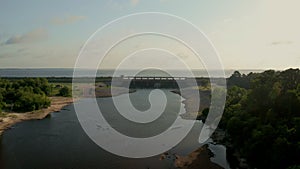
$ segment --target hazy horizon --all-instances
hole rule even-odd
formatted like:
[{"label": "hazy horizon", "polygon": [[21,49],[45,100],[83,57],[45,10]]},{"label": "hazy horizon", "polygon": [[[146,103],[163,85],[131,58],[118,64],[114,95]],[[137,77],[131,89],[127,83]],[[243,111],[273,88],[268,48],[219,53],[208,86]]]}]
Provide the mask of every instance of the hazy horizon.
[{"label": "hazy horizon", "polygon": [[[117,77],[126,76],[124,77],[138,76],[153,77],[151,76],[162,77],[170,77],[168,76],[177,77],[191,77],[190,70],[179,70],[181,69],[173,70],[145,69],[144,70],[132,69],[121,69],[117,71],[110,69],[76,69],[77,72],[75,76],[78,77],[94,77],[95,71],[97,77]],[[74,77],[74,68],[9,68],[5,69],[0,67],[0,77]],[[224,72],[226,77],[230,77],[234,72],[234,71],[238,71],[242,74],[246,75],[250,73],[259,73],[265,71],[260,69],[252,69],[246,70],[248,69],[240,70],[231,69],[219,70],[210,70],[210,75],[208,75],[208,71],[204,69],[198,69],[194,70],[191,70],[193,77],[219,77],[219,72]]]},{"label": "hazy horizon", "polygon": [[[76,1],[22,1],[13,0],[0,2],[0,11],[0,68],[70,68],[74,66],[78,54],[89,37],[102,26],[120,17],[139,12],[159,12],[171,14],[183,18],[197,26],[209,39],[216,48],[225,69],[271,69],[282,70],[288,68],[299,68],[300,62],[300,33],[300,24],[298,20],[300,1],[293,0],[289,1],[274,1],[270,0],[254,1],[238,1],[234,0],[221,2],[192,0],[188,2],[176,0],[156,0],[152,1],[136,0],[110,1],[112,0],[82,2]],[[139,43],[140,39],[136,38],[132,42],[122,46],[107,57],[106,68],[113,67],[117,58],[127,55],[126,50],[129,47],[138,49],[143,43]],[[173,43],[167,47],[189,64],[191,68],[202,68],[203,66],[191,58],[189,52]],[[146,37],[146,40],[155,44],[166,43],[162,38],[158,39]],[[115,34],[111,31],[104,43]],[[175,29],[182,30],[181,26],[177,26]]]}]

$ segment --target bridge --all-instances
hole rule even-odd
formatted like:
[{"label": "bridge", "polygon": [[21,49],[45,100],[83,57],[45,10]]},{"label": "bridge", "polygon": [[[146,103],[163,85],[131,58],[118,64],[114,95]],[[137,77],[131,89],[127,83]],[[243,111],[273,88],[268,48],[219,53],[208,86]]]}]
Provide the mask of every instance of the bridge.
[{"label": "bridge", "polygon": [[[122,76],[120,77],[96,77],[96,79],[91,77],[81,77],[73,79],[74,84],[75,83],[95,83],[93,82],[106,84],[107,86],[111,86],[112,80],[113,79],[114,80],[114,84],[113,85],[117,87],[128,87],[128,85],[131,89],[156,88],[177,89],[179,88],[178,83],[182,87],[190,87],[195,86],[194,81],[195,79],[196,81],[198,86],[205,86],[209,85],[210,81],[209,78],[203,77],[192,78],[190,77],[176,77],[164,76],[166,77],[158,76]],[[72,82],[72,78],[71,81],[69,82]]]},{"label": "bridge", "polygon": [[[179,86],[185,88],[189,87],[193,87],[195,86],[194,82],[196,82],[193,80],[196,80],[198,86],[205,86],[209,85],[209,79],[204,77],[200,78],[179,77],[175,77],[147,76],[123,76],[121,77],[113,77],[115,78],[109,77],[97,77],[96,79],[92,78],[77,78],[76,82],[80,84],[79,85],[78,89],[83,91],[83,95],[86,97],[91,95],[91,93],[95,92],[96,88],[99,87],[104,87],[105,90],[101,90],[102,92],[106,92],[108,95],[110,91],[105,89],[110,89],[105,87],[107,86],[111,86],[112,84],[112,78],[114,82],[113,86],[118,87],[123,87],[127,88],[129,86],[130,89],[156,89],[154,88],[161,89],[179,89]],[[99,84],[93,85],[93,84],[95,82]]]},{"label": "bridge", "polygon": [[125,76],[127,77],[122,77],[114,78],[114,85],[122,87],[123,86],[128,86],[133,89],[144,88],[172,88],[177,89],[179,88],[178,84],[179,82],[181,86],[188,87],[193,86],[192,83],[193,78],[181,77],[170,77],[152,76]]}]

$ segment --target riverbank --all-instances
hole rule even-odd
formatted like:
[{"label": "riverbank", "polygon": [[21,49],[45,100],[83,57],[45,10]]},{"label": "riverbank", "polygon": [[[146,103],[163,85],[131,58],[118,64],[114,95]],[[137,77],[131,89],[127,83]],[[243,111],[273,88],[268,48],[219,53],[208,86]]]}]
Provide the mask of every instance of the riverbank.
[{"label": "riverbank", "polygon": [[[202,115],[202,111],[210,106],[210,97],[211,93],[210,90],[200,90],[196,88],[187,88],[180,91],[176,90],[170,91],[177,94],[184,98],[182,102],[185,106],[186,113],[182,115],[181,114],[182,118],[187,119],[194,119],[199,117]],[[214,163],[209,159],[214,156],[214,155],[208,147],[206,144],[190,153],[188,156],[180,157],[181,156],[176,156],[175,165],[176,167],[184,169],[209,168],[207,169],[221,169],[222,167]],[[225,136],[225,132],[221,129],[217,129],[212,135],[211,137],[213,141],[217,144],[222,144],[222,142]],[[195,107],[194,104],[199,104],[199,107]],[[199,97],[200,94],[200,99]]]},{"label": "riverbank", "polygon": [[[14,112],[2,113],[0,116],[0,137],[4,131],[12,126],[17,123],[20,122],[27,120],[40,120],[46,118],[50,113],[59,111],[64,107],[72,103],[78,99],[75,99],[75,100],[71,97],[50,97],[51,103],[51,105],[47,108],[46,108],[39,110],[28,112],[20,113]],[[114,88],[113,92],[111,92],[111,88],[96,88],[95,93],[96,98],[111,97],[121,95],[123,94],[136,92],[136,90],[129,90],[129,91],[124,88],[119,87],[117,88],[118,87]],[[83,95],[83,97],[90,97],[87,95]]]},{"label": "riverbank", "polygon": [[106,84],[100,83],[95,84],[89,83],[91,84],[84,84],[76,85],[76,89],[74,91],[73,96],[85,98],[95,98],[93,97],[99,98],[112,97],[135,92],[137,91],[134,89],[130,89],[122,87],[112,86],[107,86]]},{"label": "riverbank", "polygon": [[209,150],[207,145],[204,145],[191,153],[187,156],[186,157],[176,156],[175,165],[177,167],[183,169],[197,169],[201,168],[210,169],[223,169],[222,167],[214,163],[209,159],[215,155]]},{"label": "riverbank", "polygon": [[46,108],[39,110],[29,112],[21,113],[11,112],[7,113],[3,113],[1,117],[0,118],[0,137],[4,131],[12,126],[17,123],[20,122],[28,120],[38,120],[43,119],[53,112],[59,111],[64,107],[72,103],[77,100],[70,97],[50,97],[51,101],[51,105],[47,108]]},{"label": "riverbank", "polygon": [[[210,94],[211,94],[210,90],[202,90],[191,88],[187,88],[180,91],[178,90],[174,90],[170,91],[172,92],[179,95],[184,98],[183,102],[181,102],[185,105],[184,107],[186,111],[187,112],[180,116],[182,116],[182,118],[187,119],[194,119],[199,116],[200,116],[202,111],[210,106]],[[196,107],[196,106],[198,103],[199,107]],[[199,97],[200,95],[200,99]]]}]

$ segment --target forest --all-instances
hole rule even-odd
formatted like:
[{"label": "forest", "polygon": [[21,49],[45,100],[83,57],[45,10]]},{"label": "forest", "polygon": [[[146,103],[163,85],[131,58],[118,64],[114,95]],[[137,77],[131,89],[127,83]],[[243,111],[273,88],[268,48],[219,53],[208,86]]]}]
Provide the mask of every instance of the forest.
[{"label": "forest", "polygon": [[65,96],[70,96],[71,91],[68,87],[64,86],[60,88],[57,94],[54,91],[54,86],[48,82],[48,80],[44,78],[21,78],[23,79],[12,80],[4,79],[0,79],[0,112],[3,111],[10,112],[8,111],[20,112],[24,112],[38,110],[50,106],[51,102],[49,97],[54,95]]},{"label": "forest", "polygon": [[225,130],[226,134],[224,141],[228,147],[232,147],[237,155],[246,159],[251,168],[266,169],[266,168],[279,169],[293,169],[300,168],[300,90],[300,73],[299,69],[290,69],[283,71],[268,70],[261,73],[251,73],[247,75],[241,74],[237,71],[227,80],[228,87],[227,94],[227,99],[224,112],[219,128]]}]

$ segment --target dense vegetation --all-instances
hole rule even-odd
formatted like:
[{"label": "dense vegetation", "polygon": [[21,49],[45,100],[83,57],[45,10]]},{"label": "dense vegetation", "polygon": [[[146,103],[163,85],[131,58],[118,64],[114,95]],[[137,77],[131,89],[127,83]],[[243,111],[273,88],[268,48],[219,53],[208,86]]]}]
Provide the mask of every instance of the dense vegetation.
[{"label": "dense vegetation", "polygon": [[51,87],[47,80],[43,78],[34,78],[36,79],[25,78],[25,79],[14,81],[12,81],[0,79],[0,107],[3,109],[20,112],[37,110],[42,108],[47,107],[50,105],[50,100],[47,96],[51,95]]},{"label": "dense vegetation", "polygon": [[58,95],[61,96],[66,97],[70,97],[72,94],[71,89],[69,87],[65,86],[63,87],[59,90],[59,91]]},{"label": "dense vegetation", "polygon": [[20,79],[15,79],[11,80],[5,79],[0,79],[0,112],[4,109],[8,111],[12,111],[21,112],[37,110],[43,108],[48,107],[51,102],[48,96],[58,95],[63,96],[71,96],[71,91],[67,86],[62,86],[58,89],[51,84],[44,78],[24,78]]},{"label": "dense vegetation", "polygon": [[261,169],[270,168],[274,169],[299,168],[295,165],[300,165],[300,73],[299,69],[289,69],[281,72],[277,71],[269,70],[262,73],[253,73],[246,75],[242,75],[236,71],[228,80],[229,88],[227,94],[227,100],[223,116],[219,127],[224,128],[227,134],[226,139],[241,156],[246,158],[251,167]]}]

